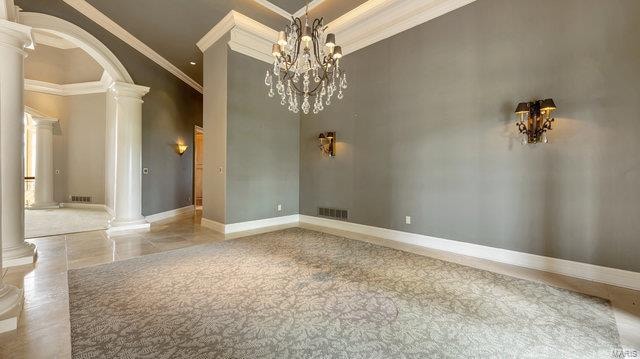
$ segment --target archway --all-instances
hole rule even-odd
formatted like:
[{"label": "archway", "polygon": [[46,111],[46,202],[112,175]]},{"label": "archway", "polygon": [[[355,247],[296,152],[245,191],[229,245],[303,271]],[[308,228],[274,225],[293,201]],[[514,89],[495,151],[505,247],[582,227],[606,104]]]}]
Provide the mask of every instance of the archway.
[{"label": "archway", "polygon": [[103,80],[107,97],[106,122],[105,197],[106,207],[113,217],[109,225],[109,232],[150,227],[141,214],[141,113],[142,97],[149,91],[148,87],[136,85],[124,66],[112,52],[101,42],[82,28],[65,20],[45,14],[25,12],[18,15],[18,22],[40,32],[49,33],[68,41],[82,49],[104,69],[105,75]]}]

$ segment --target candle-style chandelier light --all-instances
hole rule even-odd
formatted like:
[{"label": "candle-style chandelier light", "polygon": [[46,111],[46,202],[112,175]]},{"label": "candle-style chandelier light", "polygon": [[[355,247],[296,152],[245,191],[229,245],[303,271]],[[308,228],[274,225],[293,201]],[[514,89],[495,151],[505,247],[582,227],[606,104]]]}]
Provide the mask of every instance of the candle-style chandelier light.
[{"label": "candle-style chandelier light", "polygon": [[297,113],[301,110],[304,114],[308,114],[311,109],[310,100],[314,101],[313,110],[315,114],[323,110],[325,105],[330,105],[332,98],[337,91],[338,100],[344,97],[343,90],[347,88],[346,74],[340,66],[340,60],[342,56],[342,47],[336,45],[336,39],[335,34],[324,34],[326,27],[323,23],[323,18],[316,19],[309,25],[308,7],[303,20],[299,17],[293,18],[290,24],[286,26],[284,31],[279,32],[277,41],[272,48],[272,53],[274,57],[273,70],[267,70],[265,81],[269,97],[274,97],[277,91],[283,106],[287,106],[290,111]]}]

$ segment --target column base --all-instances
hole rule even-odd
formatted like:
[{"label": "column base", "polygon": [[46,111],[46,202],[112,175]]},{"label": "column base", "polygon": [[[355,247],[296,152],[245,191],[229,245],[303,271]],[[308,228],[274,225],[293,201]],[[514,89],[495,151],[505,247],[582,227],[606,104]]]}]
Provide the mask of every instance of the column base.
[{"label": "column base", "polygon": [[150,224],[144,218],[140,219],[126,220],[121,220],[117,218],[109,222],[109,228],[105,231],[109,234],[111,234],[125,231],[140,230],[150,230]]},{"label": "column base", "polygon": [[23,298],[23,291],[13,286],[0,284],[0,333],[5,333],[17,330],[18,319],[22,308]]},{"label": "column base", "polygon": [[22,242],[22,244],[14,247],[3,248],[2,253],[3,258],[2,263],[5,268],[10,267],[33,264],[36,260],[36,254],[37,252],[35,244],[30,243],[26,242]]},{"label": "column base", "polygon": [[56,209],[60,208],[60,204],[53,202],[49,202],[51,203],[35,203],[28,207],[26,207],[26,209],[31,210],[37,210],[52,209]]}]

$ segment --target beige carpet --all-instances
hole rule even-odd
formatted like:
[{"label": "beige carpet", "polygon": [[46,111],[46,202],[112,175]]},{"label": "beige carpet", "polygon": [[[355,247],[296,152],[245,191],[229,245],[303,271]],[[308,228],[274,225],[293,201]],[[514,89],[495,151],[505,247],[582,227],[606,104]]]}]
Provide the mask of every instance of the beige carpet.
[{"label": "beige carpet", "polygon": [[100,266],[69,271],[68,275],[73,358],[439,358],[443,357],[458,358],[598,358],[609,357],[620,344],[610,304],[604,300],[553,287],[357,241],[298,228],[293,228],[261,235],[182,249]]},{"label": "beige carpet", "polygon": [[26,238],[32,238],[64,234],[106,229],[110,216],[105,210],[97,209],[60,208],[58,209],[36,210],[25,210],[25,234]]}]

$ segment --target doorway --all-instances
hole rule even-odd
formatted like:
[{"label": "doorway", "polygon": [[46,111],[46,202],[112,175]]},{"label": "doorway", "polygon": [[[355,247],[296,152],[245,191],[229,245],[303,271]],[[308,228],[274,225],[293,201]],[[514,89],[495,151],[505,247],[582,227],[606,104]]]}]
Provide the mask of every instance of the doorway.
[{"label": "doorway", "polygon": [[194,136],[194,204],[197,210],[202,208],[203,199],[202,192],[203,161],[203,154],[204,146],[203,148],[204,135],[203,128],[195,125]]}]

